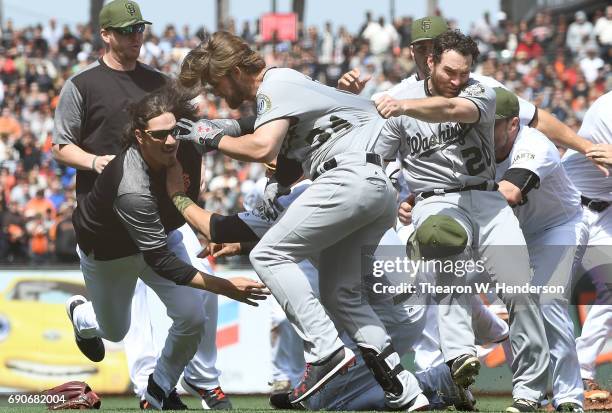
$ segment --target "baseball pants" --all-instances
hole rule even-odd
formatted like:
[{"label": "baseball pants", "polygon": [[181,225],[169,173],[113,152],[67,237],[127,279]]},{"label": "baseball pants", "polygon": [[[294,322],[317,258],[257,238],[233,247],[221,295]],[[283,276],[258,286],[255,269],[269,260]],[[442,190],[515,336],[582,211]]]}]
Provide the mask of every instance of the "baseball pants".
[{"label": "baseball pants", "polygon": [[[123,341],[129,370],[135,393],[141,397],[146,390],[149,375],[154,371],[156,361],[161,349],[161,344],[165,340],[172,321],[166,314],[165,307],[156,294],[139,279],[137,283],[132,301],[131,326]],[[216,342],[216,332],[218,305],[218,295],[205,291],[201,291],[204,305],[203,312],[206,319],[202,337],[195,355],[186,367],[184,373],[189,381],[200,388],[211,389],[219,386],[219,372],[215,367],[217,355]],[[179,258],[205,273],[213,274],[213,270],[207,260],[198,258],[202,248],[196,235],[187,223],[182,226],[168,233],[167,238],[168,247]],[[156,321],[152,322],[152,316]]]},{"label": "baseball pants", "polygon": [[582,328],[581,336],[576,339],[576,344],[581,373],[581,377],[587,379],[595,379],[596,365],[596,359],[612,336],[612,292],[609,287],[612,262],[612,206],[601,212],[597,212],[584,207],[583,221],[587,227],[589,234],[588,246],[583,259],[582,265],[585,271],[588,271],[596,288],[597,298],[595,304],[590,308]]},{"label": "baseball pants", "polygon": [[96,261],[93,252],[88,256],[78,248],[81,268],[91,301],[75,308],[73,318],[75,327],[79,335],[85,338],[101,337],[114,342],[120,342],[128,332],[131,322],[131,304],[137,279],[142,279],[160,298],[166,307],[168,315],[173,321],[163,348],[157,361],[153,375],[155,382],[168,393],[176,384],[185,367],[193,357],[201,340],[205,321],[203,297],[199,290],[186,286],[180,286],[156,274],[145,262],[141,254],[137,254],[109,261]]},{"label": "baseball pants", "polygon": [[[482,258],[486,270],[494,282],[517,286],[524,285],[531,281],[532,273],[525,241],[517,220],[503,196],[498,191],[466,191],[419,199],[413,211],[413,219],[416,228],[431,215],[440,214],[450,216],[462,225],[468,235],[468,246],[472,247],[459,258]],[[515,293],[505,293],[500,296],[509,311],[510,339],[514,359],[511,367],[513,372],[513,396],[538,402],[545,397],[549,362],[548,347],[542,319],[535,297],[529,294]],[[449,294],[439,299],[438,315],[440,339],[444,356],[447,361],[466,353],[476,354],[474,333],[471,324],[471,306],[469,294]],[[453,285],[465,285],[467,277],[457,277],[453,274],[438,274],[438,284]]]},{"label": "baseball pants", "polygon": [[[311,346],[306,353],[316,361],[323,359],[343,345],[334,327],[323,308],[322,303],[357,344],[380,352],[392,343],[383,324],[362,294],[362,247],[378,245],[384,233],[395,223],[395,191],[380,167],[366,163],[364,153],[348,153],[336,158],[338,166],[322,174],[291,205],[280,219],[263,237],[249,256],[257,273],[273,294],[291,321]],[[297,263],[312,256],[319,256],[319,285],[321,293],[321,303],[309,290],[307,279]],[[407,370],[397,375],[405,389],[400,397],[386,400],[390,407],[401,407],[421,392],[416,379]],[[387,358],[393,365],[399,364],[399,355],[395,354]]]},{"label": "baseball pants", "polygon": [[534,274],[532,285],[545,286],[564,287],[564,293],[542,295],[540,299],[540,306],[544,322],[547,339],[550,350],[550,371],[552,376],[553,390],[553,397],[552,401],[555,408],[563,403],[569,402],[582,405],[584,400],[583,391],[583,385],[581,380],[572,319],[569,314],[569,303],[574,279],[573,275],[581,260],[585,250],[587,235],[586,227],[582,221],[582,211],[566,223],[534,234],[526,234],[526,239]]}]

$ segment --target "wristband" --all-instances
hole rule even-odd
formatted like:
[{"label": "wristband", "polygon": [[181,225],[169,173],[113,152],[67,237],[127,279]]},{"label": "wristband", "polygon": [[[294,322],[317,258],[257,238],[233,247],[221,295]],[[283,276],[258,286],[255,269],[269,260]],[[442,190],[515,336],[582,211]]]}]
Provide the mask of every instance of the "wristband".
[{"label": "wristband", "polygon": [[92,169],[95,173],[96,172],[95,165],[95,163],[97,159],[100,156],[96,155],[95,155],[92,161]]},{"label": "wristband", "polygon": [[172,195],[172,201],[175,206],[181,214],[183,214],[186,208],[193,204],[195,204],[193,200],[192,200],[183,192],[179,191]]},{"label": "wristband", "polygon": [[224,135],[223,133],[219,133],[218,135],[211,139],[210,140],[208,144],[208,146],[212,149],[218,150],[219,146],[221,140]]}]

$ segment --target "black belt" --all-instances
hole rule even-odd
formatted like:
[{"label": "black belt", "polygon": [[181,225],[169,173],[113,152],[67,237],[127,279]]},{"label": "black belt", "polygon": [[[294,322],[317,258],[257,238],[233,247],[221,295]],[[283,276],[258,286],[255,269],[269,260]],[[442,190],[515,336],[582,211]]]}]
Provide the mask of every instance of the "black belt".
[{"label": "black belt", "polygon": [[[331,158],[323,163],[321,167],[316,169],[321,169],[321,173],[317,170],[314,174],[312,178],[314,180],[318,178],[321,174],[337,167],[338,163],[335,158]],[[370,163],[382,167],[383,163],[382,164],[382,159],[380,155],[373,153],[366,153],[365,158],[367,163]]]},{"label": "black belt", "polygon": [[485,182],[479,184],[462,187],[446,189],[441,189],[423,192],[419,194],[423,199],[436,195],[442,195],[448,193],[454,193],[458,192],[474,190],[487,191],[496,191],[498,188],[498,184],[494,182],[493,188],[490,188],[489,183]]},{"label": "black belt", "polygon": [[599,200],[595,200],[588,198],[584,196],[581,196],[581,204],[592,210],[597,212],[601,212],[605,210],[612,203],[605,201]]}]

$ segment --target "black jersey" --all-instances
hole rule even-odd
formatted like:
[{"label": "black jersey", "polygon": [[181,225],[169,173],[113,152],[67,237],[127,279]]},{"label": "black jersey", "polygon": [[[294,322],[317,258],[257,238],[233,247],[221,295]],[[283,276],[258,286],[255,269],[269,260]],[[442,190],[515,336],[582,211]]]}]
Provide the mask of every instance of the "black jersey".
[{"label": "black jersey", "polygon": [[166,234],[163,223],[165,211],[160,199],[168,199],[165,187],[165,171],[157,172],[150,169],[144,160],[137,146],[131,146],[110,162],[96,181],[90,193],[82,197],[73,215],[73,221],[80,249],[87,255],[93,254],[95,260],[111,260],[142,253],[146,263],[158,274],[179,284],[186,284],[191,280],[198,270],[178,259],[167,247]]},{"label": "black jersey", "polygon": [[[55,115],[55,125],[53,137],[53,144],[75,144],[87,152],[99,155],[117,155],[121,150],[121,136],[130,118],[126,110],[128,105],[138,101],[147,94],[162,87],[167,79],[162,73],[144,64],[137,62],[135,69],[131,71],[122,71],[111,69],[101,58],[67,80],[61,92]],[[76,192],[78,200],[90,191],[98,175],[94,171],[77,170]]]}]

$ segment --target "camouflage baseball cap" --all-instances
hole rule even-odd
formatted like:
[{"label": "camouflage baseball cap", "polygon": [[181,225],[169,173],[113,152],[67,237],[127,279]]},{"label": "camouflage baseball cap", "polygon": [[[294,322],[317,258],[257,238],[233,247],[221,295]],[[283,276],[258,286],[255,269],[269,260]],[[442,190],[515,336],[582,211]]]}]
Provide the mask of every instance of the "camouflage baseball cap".
[{"label": "camouflage baseball cap", "polygon": [[99,15],[99,23],[101,28],[119,28],[126,27],[138,24],[152,24],[152,23],[143,19],[139,6],[136,2],[129,0],[113,0],[103,7]]},{"label": "camouflage baseball cap", "polygon": [[429,217],[421,224],[415,232],[413,247],[416,247],[416,251],[412,251],[413,256],[417,256],[427,260],[447,257],[461,253],[466,249],[468,236],[464,228],[454,219],[448,215],[437,214]]},{"label": "camouflage baseball cap", "polygon": [[506,89],[499,87],[494,88],[496,95],[496,108],[495,119],[505,119],[515,117],[519,115],[519,103],[518,99],[515,94],[511,92]]},{"label": "camouflage baseball cap", "polygon": [[449,28],[446,22],[442,17],[436,16],[428,16],[423,18],[415,20],[412,24],[411,31],[411,42],[414,43],[425,40],[430,40],[450,29]]}]

